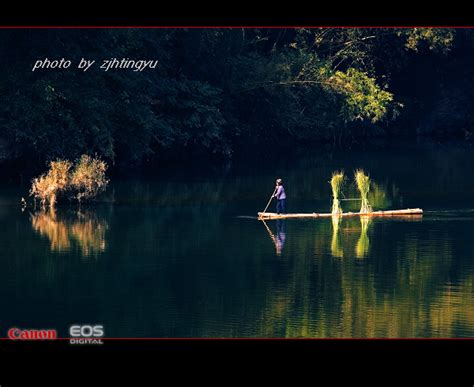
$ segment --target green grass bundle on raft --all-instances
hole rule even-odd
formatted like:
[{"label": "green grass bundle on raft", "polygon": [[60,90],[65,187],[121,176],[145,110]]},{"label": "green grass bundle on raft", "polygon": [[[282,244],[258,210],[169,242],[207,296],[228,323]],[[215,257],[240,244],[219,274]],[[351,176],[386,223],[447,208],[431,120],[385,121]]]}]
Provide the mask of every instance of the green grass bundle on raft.
[{"label": "green grass bundle on raft", "polygon": [[344,179],[344,175],[343,171],[337,171],[333,172],[332,177],[330,183],[332,188],[333,200],[332,210],[332,214],[340,214],[343,212],[341,207],[340,204],[339,197]]},{"label": "green grass bundle on raft", "polygon": [[365,173],[362,169],[358,169],[355,173],[355,181],[358,189],[360,193],[362,202],[361,201],[361,206],[360,213],[369,213],[373,211],[368,201],[368,195],[370,188],[371,181],[369,176],[365,174]]}]

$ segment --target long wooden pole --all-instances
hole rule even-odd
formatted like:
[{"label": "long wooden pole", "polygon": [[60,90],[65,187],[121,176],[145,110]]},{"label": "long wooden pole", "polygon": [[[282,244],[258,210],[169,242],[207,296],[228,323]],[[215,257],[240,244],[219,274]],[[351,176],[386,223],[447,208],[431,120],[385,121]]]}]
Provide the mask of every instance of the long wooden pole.
[{"label": "long wooden pole", "polygon": [[272,200],[274,195],[275,195],[277,188],[276,186],[275,189],[272,194],[263,212],[264,213],[265,213],[269,206]]}]

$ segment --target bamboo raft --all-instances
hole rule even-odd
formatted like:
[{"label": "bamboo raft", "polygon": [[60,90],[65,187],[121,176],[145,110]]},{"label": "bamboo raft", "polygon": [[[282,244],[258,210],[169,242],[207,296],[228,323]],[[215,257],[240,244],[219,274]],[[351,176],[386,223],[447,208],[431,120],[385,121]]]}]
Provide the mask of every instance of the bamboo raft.
[{"label": "bamboo raft", "polygon": [[262,212],[258,212],[258,218],[262,220],[275,219],[298,218],[325,218],[335,216],[345,217],[356,216],[419,216],[423,214],[423,210],[419,208],[413,209],[392,210],[384,211],[376,211],[368,213],[352,212],[348,212],[335,215],[328,213],[302,213],[282,214]]}]

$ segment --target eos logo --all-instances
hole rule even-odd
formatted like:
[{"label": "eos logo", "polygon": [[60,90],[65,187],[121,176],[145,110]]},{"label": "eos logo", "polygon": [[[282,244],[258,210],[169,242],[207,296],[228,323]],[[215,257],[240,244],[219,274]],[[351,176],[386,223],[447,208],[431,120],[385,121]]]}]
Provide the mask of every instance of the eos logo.
[{"label": "eos logo", "polygon": [[72,338],[70,340],[70,344],[103,344],[102,340],[98,338],[105,336],[104,335],[104,329],[102,325],[70,325],[69,333]]}]

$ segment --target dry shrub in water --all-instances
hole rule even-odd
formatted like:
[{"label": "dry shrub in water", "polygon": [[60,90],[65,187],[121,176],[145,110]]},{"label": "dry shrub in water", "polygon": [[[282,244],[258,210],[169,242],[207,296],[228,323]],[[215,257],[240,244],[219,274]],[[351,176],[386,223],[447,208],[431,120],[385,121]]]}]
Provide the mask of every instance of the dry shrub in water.
[{"label": "dry shrub in water", "polygon": [[71,176],[70,184],[74,194],[74,197],[80,202],[83,200],[88,200],[95,197],[100,193],[104,191],[109,181],[106,179],[105,174],[107,168],[107,164],[103,161],[97,158],[93,158],[87,155],[82,155],[76,164]]},{"label": "dry shrub in water", "polygon": [[49,171],[37,178],[33,179],[30,194],[36,200],[40,200],[42,207],[49,206],[54,207],[59,197],[68,197],[76,199],[81,203],[81,201],[92,199],[105,190],[109,181],[105,176],[107,164],[98,158],[93,158],[87,155],[83,155],[76,162],[71,172],[72,163],[67,160],[59,160],[51,162]]},{"label": "dry shrub in water", "polygon": [[43,208],[47,203],[51,208],[56,204],[58,196],[64,192],[68,186],[69,180],[69,174],[71,166],[71,162],[67,160],[59,160],[50,162],[50,167],[48,172],[37,178],[33,179],[30,193],[35,199],[39,199]]}]

